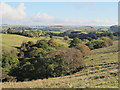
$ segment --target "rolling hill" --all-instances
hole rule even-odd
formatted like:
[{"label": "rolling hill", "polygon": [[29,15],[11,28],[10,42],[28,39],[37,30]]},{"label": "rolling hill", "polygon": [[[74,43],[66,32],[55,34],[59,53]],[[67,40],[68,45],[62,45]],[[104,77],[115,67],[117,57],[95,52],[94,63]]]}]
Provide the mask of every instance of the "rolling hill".
[{"label": "rolling hill", "polygon": [[85,67],[81,70],[78,72],[71,75],[60,77],[51,78],[45,79],[40,79],[31,81],[19,82],[8,82],[2,83],[2,87],[5,88],[118,88],[118,41],[114,41],[114,45],[110,46],[111,47],[102,48],[94,50],[92,50],[92,55],[86,57],[84,61],[85,65]]},{"label": "rolling hill", "polygon": [[[31,41],[36,42],[37,40],[46,39],[51,39],[49,37],[45,37],[33,38],[23,36],[12,34],[0,34],[0,37],[3,39],[0,39],[0,47],[1,47],[7,52],[8,52],[14,49],[15,50],[17,50],[16,46],[17,47],[19,47],[23,41]],[[58,39],[55,37],[58,42],[61,43],[68,45],[67,44],[67,43],[62,40]]]}]

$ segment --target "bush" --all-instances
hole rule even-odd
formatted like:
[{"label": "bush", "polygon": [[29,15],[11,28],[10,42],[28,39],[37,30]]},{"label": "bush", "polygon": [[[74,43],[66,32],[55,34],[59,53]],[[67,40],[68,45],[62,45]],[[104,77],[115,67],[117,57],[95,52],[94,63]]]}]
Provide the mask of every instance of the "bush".
[{"label": "bush", "polygon": [[70,46],[68,47],[72,48],[70,47],[75,47],[81,44],[82,42],[79,38],[75,38],[70,42]]},{"label": "bush", "polygon": [[113,42],[109,37],[102,37],[96,40],[93,40],[85,44],[91,48],[89,49],[96,49],[105,47],[110,46],[114,43]]},{"label": "bush", "polygon": [[103,45],[103,47],[107,47],[113,45],[113,41],[108,37],[102,37],[99,39],[104,40]]},{"label": "bush", "polygon": [[113,45],[113,41],[111,40],[106,40],[103,42],[103,46],[106,47]]},{"label": "bush", "polygon": [[69,37],[68,36],[64,36],[64,40],[69,40]]},{"label": "bush", "polygon": [[4,53],[3,51],[2,58],[2,69],[5,71],[9,72],[12,68],[16,67],[19,62],[18,57],[13,55],[9,53]]},{"label": "bush", "polygon": [[43,49],[41,48],[33,47],[27,52],[29,53],[27,53],[29,58],[35,57],[38,56],[39,53],[43,51]]},{"label": "bush", "polygon": [[44,49],[48,49],[49,45],[48,46],[48,41],[46,40],[38,40],[36,44],[37,47],[40,48]]},{"label": "bush", "polygon": [[9,72],[5,72],[3,69],[2,73],[2,77],[1,78],[2,82],[12,82],[10,81],[15,82],[17,81],[16,77],[9,76],[8,73]]},{"label": "bush", "polygon": [[74,48],[68,48],[64,49],[60,49],[53,52],[49,54],[52,58],[53,57],[57,55],[59,55],[62,59],[63,61],[64,59],[65,65],[69,70],[67,71],[72,72],[76,70],[76,69],[80,67],[83,63],[83,56],[80,50],[78,50]]},{"label": "bush", "polygon": [[85,45],[79,45],[81,46],[77,46],[76,49],[78,49],[82,52],[83,56],[86,56],[91,54],[91,51],[89,47]]},{"label": "bush", "polygon": [[48,42],[48,44],[52,47],[58,47],[59,43],[58,42],[57,43],[55,39],[51,38]]},{"label": "bush", "polygon": [[104,40],[92,40],[92,41],[86,44],[90,49],[96,49],[104,47],[103,46],[103,44]]}]

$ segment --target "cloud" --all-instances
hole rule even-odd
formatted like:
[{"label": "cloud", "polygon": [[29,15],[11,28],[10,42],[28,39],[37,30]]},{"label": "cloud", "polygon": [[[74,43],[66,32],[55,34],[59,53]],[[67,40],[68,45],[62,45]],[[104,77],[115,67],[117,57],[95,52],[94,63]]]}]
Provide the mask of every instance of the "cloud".
[{"label": "cloud", "polygon": [[[39,13],[41,12],[36,13],[36,15],[29,17],[31,16],[27,15],[26,11],[26,7],[24,3],[20,3],[17,7],[13,7],[7,4],[8,3],[3,3],[3,1],[0,6],[0,15],[2,15],[2,18],[0,16],[0,20],[2,19],[2,23],[4,24],[23,25],[106,25],[117,24],[117,23],[112,21],[99,19],[98,20],[88,21],[83,20],[85,19],[81,20],[75,20],[68,18],[57,18],[46,13]],[[88,4],[88,5],[92,7],[92,4]]]},{"label": "cloud", "polygon": [[10,6],[10,5],[7,4],[2,2],[1,4],[0,13],[2,16],[2,21],[3,23],[7,23],[11,24],[11,23],[15,22],[14,25],[17,21],[17,23],[20,22],[20,21],[25,19],[26,18],[26,14],[25,9],[26,8],[24,4],[25,3],[20,3],[20,5],[19,6],[15,8]]},{"label": "cloud", "polygon": [[49,14],[43,13],[37,13],[36,15],[32,17],[32,20],[36,22],[50,22],[54,20],[54,17],[52,16],[47,15]]},{"label": "cloud", "polygon": [[37,13],[36,15],[31,18],[32,22],[35,24],[40,24],[49,25],[47,24],[51,25],[49,24],[54,25],[65,25],[69,24],[69,25],[73,23],[74,22],[74,23],[76,22],[72,20],[68,18],[61,18],[61,19],[51,16],[46,13]]}]

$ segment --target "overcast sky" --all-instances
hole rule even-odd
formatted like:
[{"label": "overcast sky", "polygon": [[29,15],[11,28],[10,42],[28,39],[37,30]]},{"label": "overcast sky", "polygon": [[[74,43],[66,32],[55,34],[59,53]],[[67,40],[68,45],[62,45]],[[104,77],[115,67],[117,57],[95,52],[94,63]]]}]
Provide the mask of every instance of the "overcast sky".
[{"label": "overcast sky", "polygon": [[2,15],[2,20],[2,24],[19,25],[114,25],[118,23],[118,3],[116,2],[23,2],[25,3],[17,2],[11,2],[3,3],[2,1],[1,6],[0,15]]}]

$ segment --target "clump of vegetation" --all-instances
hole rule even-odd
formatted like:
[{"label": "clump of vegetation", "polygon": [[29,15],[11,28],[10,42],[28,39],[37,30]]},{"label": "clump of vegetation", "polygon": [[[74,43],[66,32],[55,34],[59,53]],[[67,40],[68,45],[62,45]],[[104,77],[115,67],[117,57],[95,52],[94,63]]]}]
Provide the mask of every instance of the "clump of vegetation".
[{"label": "clump of vegetation", "polygon": [[10,76],[9,76],[7,71],[6,73],[3,69],[2,71],[2,77],[1,78],[2,82],[16,82],[17,81],[16,77]]},{"label": "clump of vegetation", "polygon": [[15,68],[10,72],[12,76],[16,76],[18,78],[16,79],[21,81],[28,80],[43,78],[54,77],[56,77],[66,75],[72,73],[78,69],[81,65],[82,67],[83,59],[82,54],[79,50],[71,48],[72,49],[56,50],[52,53],[46,54],[44,54],[40,53],[37,57],[33,58],[25,58],[21,60],[23,61],[21,61],[19,66]]},{"label": "clump of vegetation", "polygon": [[75,38],[70,42],[70,46],[68,47],[75,47],[79,45],[81,45],[82,41],[78,38]]},{"label": "clump of vegetation", "polygon": [[31,42],[32,41],[27,42],[23,42],[20,48],[19,49],[18,58],[20,62],[18,66],[18,67],[13,68],[10,72],[9,75],[14,76],[16,77],[18,81],[22,81],[36,79],[42,78],[55,77],[61,76],[73,73],[74,72],[78,69],[77,68],[81,67],[83,63],[83,56],[80,50],[78,50],[74,48],[65,48],[64,45],[61,44],[57,42],[52,38],[49,40],[39,40],[35,43]]},{"label": "clump of vegetation", "polygon": [[16,67],[19,62],[18,57],[9,53],[7,53],[3,52],[2,55],[2,69],[7,72],[11,70],[12,68]]},{"label": "clump of vegetation", "polygon": [[29,37],[38,37],[45,36],[45,32],[41,31],[42,30],[38,30],[36,31],[37,30],[32,31],[31,29],[31,31],[19,30],[19,31],[11,29],[12,28],[8,28],[6,32],[8,34],[15,34],[24,36]]},{"label": "clump of vegetation", "polygon": [[68,36],[64,36],[64,40],[69,40],[69,37]]},{"label": "clump of vegetation", "polygon": [[103,45],[105,47],[107,47],[113,45],[113,40],[108,37],[103,37],[100,39],[104,40]]},{"label": "clump of vegetation", "polygon": [[62,49],[56,50],[50,53],[49,53],[48,57],[50,55],[52,57],[56,57],[54,56],[58,55],[62,58],[63,62],[64,60],[65,66],[69,69],[67,70],[69,73],[74,71],[78,68],[83,65],[83,55],[80,50],[73,48],[66,48]]},{"label": "clump of vegetation", "polygon": [[85,45],[82,45],[75,47],[82,52],[83,56],[86,56],[91,54],[91,51],[89,47]]},{"label": "clump of vegetation", "polygon": [[103,37],[99,39],[94,40],[96,39],[94,39],[91,41],[87,43],[85,44],[91,48],[89,49],[96,49],[105,47],[110,46],[114,43],[113,42],[109,37]]},{"label": "clump of vegetation", "polygon": [[79,39],[79,38],[75,38],[70,42],[70,46],[68,47],[72,47],[77,49],[80,50],[84,57],[85,56],[90,55],[91,54],[90,49],[89,47],[83,44],[82,40]]},{"label": "clump of vegetation", "polygon": [[18,57],[13,53],[15,51],[11,51],[11,53],[3,52],[2,55],[2,60],[1,58],[2,62],[1,60],[2,66],[1,64],[2,68],[1,66],[2,73],[2,77],[0,77],[3,82],[6,81],[16,81],[16,78],[8,75],[8,74],[13,68],[17,67],[17,66],[19,63]]}]

